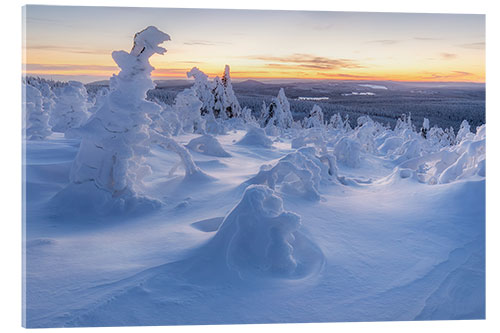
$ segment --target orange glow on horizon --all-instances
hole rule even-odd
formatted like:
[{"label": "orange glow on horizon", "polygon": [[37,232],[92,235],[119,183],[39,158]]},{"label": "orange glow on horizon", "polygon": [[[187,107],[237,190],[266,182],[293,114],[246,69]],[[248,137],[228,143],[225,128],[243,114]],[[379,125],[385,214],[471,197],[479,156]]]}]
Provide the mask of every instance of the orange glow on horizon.
[{"label": "orange glow on horizon", "polygon": [[[302,71],[298,72],[289,71],[285,72],[274,72],[270,71],[266,73],[250,71],[243,71],[239,70],[231,73],[232,79],[293,79],[316,80],[345,80],[368,81],[390,81],[413,82],[466,82],[485,83],[485,79],[484,74],[473,74],[461,76],[453,72],[446,72],[440,73],[435,77],[431,77],[427,74],[420,72],[395,74],[391,73],[384,74],[380,73],[358,73],[354,74],[350,73],[332,73],[326,72],[322,73],[318,72],[307,73]],[[93,76],[106,78],[118,73],[119,69],[113,71],[91,70],[69,70],[65,69],[61,70],[23,70],[23,75],[29,75],[33,76],[42,75],[73,76]],[[168,72],[168,69],[160,68],[156,68],[152,73],[153,79],[187,79],[186,73],[191,69],[189,68],[176,69],[172,72]],[[222,75],[222,71],[205,71],[201,68],[210,78]]]},{"label": "orange glow on horizon", "polygon": [[[139,16],[133,9],[125,11],[119,8],[28,6],[26,13],[26,33],[24,43],[25,74],[66,77],[87,82],[95,77],[106,78],[119,71],[111,56],[113,50],[130,50],[134,34],[146,24],[155,26],[171,35],[172,40],[162,44],[169,52],[151,57],[151,64],[157,69],[152,73],[155,78],[186,78],[186,72],[195,66],[211,77],[222,74],[225,64],[230,64],[232,78],[239,79],[380,80],[430,82],[485,82],[485,15],[339,12],[232,11],[231,15],[217,10],[187,10],[142,8]],[[188,18],[197,24],[185,25]],[[98,19],[105,13],[106,20]]]}]

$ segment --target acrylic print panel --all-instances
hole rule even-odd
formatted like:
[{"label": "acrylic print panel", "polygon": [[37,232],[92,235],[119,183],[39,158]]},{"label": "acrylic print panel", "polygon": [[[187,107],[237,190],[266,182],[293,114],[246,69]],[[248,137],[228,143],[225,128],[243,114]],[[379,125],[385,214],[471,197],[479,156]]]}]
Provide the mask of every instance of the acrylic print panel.
[{"label": "acrylic print panel", "polygon": [[23,74],[25,231],[24,238],[24,326],[31,327],[110,326],[481,319],[485,317],[485,126],[484,15],[475,15],[135,8],[28,6],[24,8],[25,32],[25,61]]}]

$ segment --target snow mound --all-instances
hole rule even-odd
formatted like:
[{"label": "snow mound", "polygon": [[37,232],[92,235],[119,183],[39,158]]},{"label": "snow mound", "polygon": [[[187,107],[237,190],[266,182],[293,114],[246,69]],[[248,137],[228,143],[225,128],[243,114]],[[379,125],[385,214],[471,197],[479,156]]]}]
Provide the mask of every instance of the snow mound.
[{"label": "snow mound", "polygon": [[210,135],[207,134],[193,139],[186,145],[190,150],[198,152],[206,155],[220,157],[230,157],[231,155],[226,151],[224,149],[221,145],[217,139]]},{"label": "snow mound", "polygon": [[348,137],[342,137],[337,143],[334,148],[334,153],[338,162],[352,168],[356,168],[360,166],[361,160],[360,156],[361,152],[361,145],[356,141]]},{"label": "snow mound", "polygon": [[50,213],[55,217],[62,218],[71,218],[72,221],[79,218],[88,222],[88,217],[122,218],[129,216],[137,216],[150,213],[160,208],[162,204],[160,201],[129,191],[123,193],[117,196],[101,188],[96,187],[92,182],[86,182],[79,184],[70,184],[49,200]]},{"label": "snow mound", "polygon": [[237,271],[240,276],[253,275],[260,275],[289,278],[300,278],[308,275],[321,268],[324,260],[321,250],[301,232],[301,218],[297,214],[283,210],[283,200],[272,190],[266,186],[254,185],[247,188],[240,201],[225,218],[215,236],[211,241],[211,250],[218,251],[212,255],[224,256],[229,269]]},{"label": "snow mound", "polygon": [[258,146],[269,148],[271,147],[273,142],[270,138],[268,138],[264,129],[252,126],[250,126],[247,133],[245,135],[241,140],[235,143],[239,145]]},{"label": "snow mound", "polygon": [[278,161],[275,166],[263,165],[258,174],[246,182],[248,184],[264,184],[268,186],[272,189],[279,189],[280,192],[299,196],[312,200],[320,200],[319,187],[321,182],[329,182],[337,180],[337,167],[335,157],[331,155],[325,154],[318,156],[314,147],[306,147],[287,155]]},{"label": "snow mound", "polygon": [[404,143],[404,139],[398,136],[388,136],[390,137],[385,138],[384,142],[378,147],[378,151],[384,155],[387,155],[397,150]]},{"label": "snow mound", "polygon": [[314,145],[323,152],[327,152],[327,138],[323,130],[319,128],[309,128],[302,131],[295,137],[291,141],[291,147],[294,149],[298,149],[306,146],[310,144]]}]

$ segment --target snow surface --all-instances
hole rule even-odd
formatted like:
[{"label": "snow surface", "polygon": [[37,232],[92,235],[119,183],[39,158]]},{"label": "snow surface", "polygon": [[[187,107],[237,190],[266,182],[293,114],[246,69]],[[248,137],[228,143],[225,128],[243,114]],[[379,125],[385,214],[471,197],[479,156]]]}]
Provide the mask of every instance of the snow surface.
[{"label": "snow surface", "polygon": [[[148,195],[163,202],[163,206],[147,215],[113,217],[55,217],[45,204],[51,197],[67,185],[71,163],[77,152],[79,141],[57,137],[44,141],[28,141],[27,146],[27,327],[198,324],[439,319],[463,319],[484,318],[484,178],[478,175],[445,184],[431,185],[422,183],[403,172],[394,173],[393,164],[385,158],[361,152],[362,161],[357,169],[338,164],[338,176],[358,181],[345,185],[334,182],[319,184],[320,201],[276,187],[277,193],[260,184],[255,205],[249,197],[247,181],[258,174],[261,164],[271,164],[293,152],[290,141],[267,148],[233,144],[245,135],[244,130],[217,137],[221,145],[232,156],[219,159],[193,151],[194,162],[207,174],[216,180],[211,182],[185,182],[179,170],[169,175],[169,165],[177,164],[176,154],[154,147],[146,159],[154,174],[145,180]],[[285,222],[276,232],[276,246],[263,236],[281,214]],[[199,136],[194,133],[175,138],[185,144]],[[292,233],[295,244],[284,242]],[[261,224],[253,225],[252,219]]]},{"label": "snow surface", "polygon": [[[94,112],[85,123],[70,130],[71,136],[49,130],[47,110],[52,110],[52,91],[36,80],[25,84],[27,118],[25,154],[26,218],[25,238],[26,278],[25,326],[39,327],[204,324],[457,319],[479,319],[485,317],[485,125],[472,130],[466,121],[457,132],[430,126],[428,119],[418,128],[409,115],[398,120],[395,128],[388,128],[366,116],[359,117],[354,128],[339,113],[326,121],[320,107],[314,107],[305,122],[295,121],[283,88],[269,105],[263,104],[261,115],[257,121],[248,109],[241,109],[232,88],[228,65],[223,76],[212,81],[196,67],[187,74],[195,79],[193,86],[179,93],[173,105],[162,105],[145,100],[147,90],[152,88],[150,56],[167,51],[159,45],[171,37],[152,26],[135,35],[133,50],[112,53],[122,72],[112,78],[109,92],[103,93],[89,109]],[[70,103],[83,99],[61,97]]]}]

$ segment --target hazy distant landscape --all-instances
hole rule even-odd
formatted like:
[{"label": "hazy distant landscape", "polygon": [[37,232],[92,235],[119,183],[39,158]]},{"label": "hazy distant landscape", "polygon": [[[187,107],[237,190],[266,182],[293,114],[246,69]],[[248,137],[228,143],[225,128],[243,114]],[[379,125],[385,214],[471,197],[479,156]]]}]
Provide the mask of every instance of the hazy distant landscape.
[{"label": "hazy distant landscape", "polygon": [[[485,124],[485,84],[479,83],[419,82],[369,81],[307,80],[285,81],[281,80],[246,80],[233,83],[234,89],[241,106],[251,108],[254,116],[259,116],[263,99],[267,104],[276,96],[280,88],[284,88],[291,106],[291,110],[295,120],[300,120],[307,116],[314,104],[318,104],[322,109],[325,115],[325,119],[329,119],[333,114],[349,115],[352,127],[356,125],[356,120],[359,116],[368,115],[375,120],[394,127],[398,118],[403,114],[411,114],[415,124],[421,125],[424,117],[428,118],[432,126],[436,125],[443,128],[453,127],[456,132],[465,118],[473,128]],[[177,93],[191,86],[193,81],[178,79],[180,80],[164,80],[156,81],[157,88],[148,92],[148,97],[152,100],[157,99],[167,104],[172,104]],[[85,85],[91,94],[103,86],[107,86],[107,81],[100,81]],[[300,97],[315,98],[310,100],[299,100]]]}]

